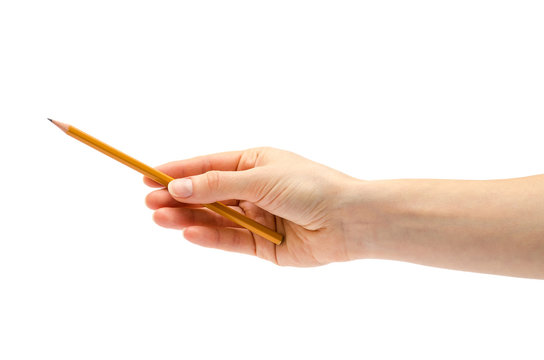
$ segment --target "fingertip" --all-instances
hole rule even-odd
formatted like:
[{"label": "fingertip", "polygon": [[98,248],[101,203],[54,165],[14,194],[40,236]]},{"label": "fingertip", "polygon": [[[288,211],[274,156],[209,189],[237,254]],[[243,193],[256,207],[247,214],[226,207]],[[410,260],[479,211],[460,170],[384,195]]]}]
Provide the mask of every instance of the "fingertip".
[{"label": "fingertip", "polygon": [[190,242],[200,246],[206,247],[210,247],[214,248],[217,247],[217,236],[212,236],[213,229],[203,226],[190,226],[183,229],[183,234],[184,238]]},{"label": "fingertip", "polygon": [[207,227],[199,226],[189,226],[183,229],[183,236],[188,240],[192,242],[199,239],[203,238],[205,234],[208,229]]},{"label": "fingertip", "polygon": [[190,197],[193,193],[193,186],[191,178],[183,178],[181,179],[176,179],[172,181],[168,184],[168,190],[172,197],[177,198],[184,199]]},{"label": "fingertip", "polygon": [[162,214],[160,207],[159,209],[155,210],[152,215],[152,220],[159,225],[162,226],[162,225],[164,221],[164,214]]},{"label": "fingertip", "polygon": [[144,200],[145,204],[148,208],[152,210],[156,210],[157,207],[155,205],[153,200],[153,196],[152,193],[150,193],[146,195]]},{"label": "fingertip", "polygon": [[195,233],[193,227],[188,227],[184,229],[183,229],[182,233],[185,239],[189,241],[191,241],[191,239],[194,239],[194,235]]},{"label": "fingertip", "polygon": [[158,209],[162,207],[174,206],[180,203],[172,199],[168,192],[163,189],[157,189],[159,190],[154,190],[147,194],[145,198],[145,203],[147,207],[153,210]]},{"label": "fingertip", "polygon": [[188,226],[183,231],[183,236],[189,241],[200,246],[211,248],[216,248],[221,250],[237,252],[252,255],[256,255],[255,243],[252,236],[246,229],[232,228],[221,228],[205,226]]},{"label": "fingertip", "polygon": [[185,239],[186,240],[196,245],[207,247],[209,247],[210,246],[202,243],[203,236],[199,235],[199,231],[197,226],[190,226],[182,230],[182,234]]},{"label": "fingertip", "polygon": [[152,217],[154,222],[158,225],[162,227],[174,229],[182,229],[183,227],[172,219],[171,213],[168,208],[160,208],[155,211],[154,212]]}]

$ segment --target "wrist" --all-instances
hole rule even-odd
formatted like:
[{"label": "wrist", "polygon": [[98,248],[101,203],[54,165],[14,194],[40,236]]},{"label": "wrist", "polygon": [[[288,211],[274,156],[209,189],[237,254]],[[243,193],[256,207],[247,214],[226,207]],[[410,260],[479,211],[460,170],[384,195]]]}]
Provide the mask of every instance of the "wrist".
[{"label": "wrist", "polygon": [[339,202],[339,207],[340,221],[349,260],[372,258],[381,258],[385,256],[384,241],[384,237],[386,233],[391,228],[394,216],[397,211],[394,208],[392,190],[387,188],[382,181],[374,181],[354,180],[346,186],[342,196]]},{"label": "wrist", "polygon": [[343,213],[343,227],[346,244],[350,259],[362,259],[366,258],[385,259],[400,259],[405,257],[401,254],[409,248],[406,243],[412,236],[418,236],[429,224],[429,220],[438,218],[445,214],[437,214],[434,210],[449,211],[446,207],[438,208],[425,195],[432,184],[425,181],[401,180],[384,180],[366,181],[358,180],[349,187],[347,198],[344,202]]}]

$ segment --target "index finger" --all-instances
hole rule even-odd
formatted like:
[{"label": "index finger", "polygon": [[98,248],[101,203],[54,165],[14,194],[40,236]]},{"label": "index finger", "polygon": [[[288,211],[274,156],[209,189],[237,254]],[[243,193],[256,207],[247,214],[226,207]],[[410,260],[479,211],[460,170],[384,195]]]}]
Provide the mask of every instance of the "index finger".
[{"label": "index finger", "polygon": [[[169,162],[155,167],[158,170],[174,178],[181,178],[194,175],[198,175],[212,170],[229,171],[233,171],[237,170],[243,151],[233,151],[229,152],[226,152],[200,156],[194,158]],[[151,187],[164,187],[164,186],[144,176],[144,183]]]}]

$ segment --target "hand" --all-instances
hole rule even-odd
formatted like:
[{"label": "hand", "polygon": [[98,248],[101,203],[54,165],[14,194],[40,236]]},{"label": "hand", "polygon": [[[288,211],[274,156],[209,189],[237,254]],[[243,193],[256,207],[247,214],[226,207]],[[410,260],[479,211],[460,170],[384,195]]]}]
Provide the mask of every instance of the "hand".
[{"label": "hand", "polygon": [[[334,170],[289,152],[268,148],[256,148],[251,150],[223,153],[172,162],[156,167],[161,171],[175,178],[166,189],[155,190],[146,197],[146,205],[154,210],[154,221],[161,226],[176,229],[184,229],[184,235],[187,240],[199,245],[254,255],[280,265],[303,266],[315,266],[337,261],[346,261],[355,257],[356,244],[350,244],[344,232],[343,217],[351,199],[349,189],[360,181]],[[284,234],[284,242],[279,246],[198,205],[211,202],[219,201],[272,229]],[[163,187],[148,178],[143,178],[146,184],[153,187]]]}]

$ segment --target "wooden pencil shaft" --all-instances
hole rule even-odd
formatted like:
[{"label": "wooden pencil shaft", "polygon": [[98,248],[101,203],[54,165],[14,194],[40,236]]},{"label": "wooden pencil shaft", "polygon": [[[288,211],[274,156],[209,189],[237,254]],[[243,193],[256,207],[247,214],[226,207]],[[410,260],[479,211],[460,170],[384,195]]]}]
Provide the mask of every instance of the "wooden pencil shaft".
[{"label": "wooden pencil shaft", "polygon": [[[169,182],[175,179],[161,172],[156,169],[149,166],[118,150],[71,125],[62,124],[67,128],[61,127],[68,135],[78,140],[139,172],[167,188]],[[209,204],[202,204],[207,208],[260,236],[278,245],[283,241],[283,235],[280,234],[251,219],[237,212],[231,208],[219,202]],[[55,121],[56,126],[60,126]]]},{"label": "wooden pencil shaft", "polygon": [[75,127],[70,125],[66,133],[70,136],[90,146],[95,149],[128,166],[166,187],[173,178],[161,172],[118,150]]},{"label": "wooden pencil shaft", "polygon": [[219,202],[209,204],[202,204],[206,207],[211,210],[244,227],[254,233],[278,245],[282,243],[284,236],[272,230],[253,220],[242,215],[231,208]]}]

